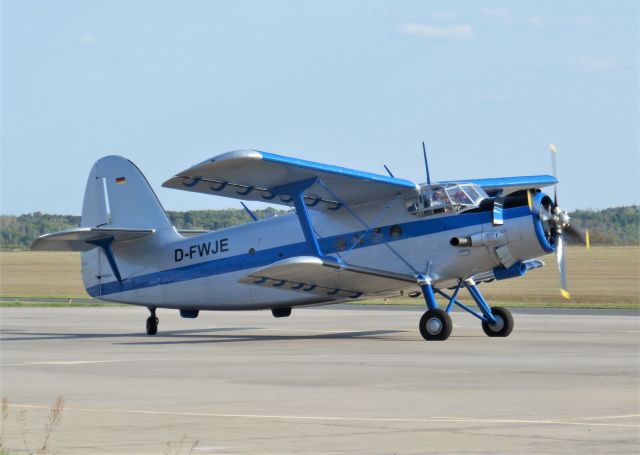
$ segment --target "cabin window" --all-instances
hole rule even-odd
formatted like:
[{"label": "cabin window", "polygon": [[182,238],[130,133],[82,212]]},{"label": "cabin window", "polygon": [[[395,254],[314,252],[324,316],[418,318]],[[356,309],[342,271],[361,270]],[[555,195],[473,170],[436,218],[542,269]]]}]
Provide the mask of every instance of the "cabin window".
[{"label": "cabin window", "polygon": [[418,197],[406,201],[405,205],[409,213],[418,216],[427,216],[452,212],[456,212],[477,207],[488,196],[481,187],[475,184],[467,183],[463,184],[450,183],[446,184],[422,185],[420,189],[420,193]]},{"label": "cabin window", "polygon": [[465,192],[461,186],[451,187],[446,189],[447,194],[454,205],[463,206],[474,206],[473,202],[469,196]]},{"label": "cabin window", "polygon": [[396,225],[392,226],[390,228],[389,234],[390,232],[390,237],[395,240],[396,239],[400,238],[402,235],[402,229],[400,226]]},{"label": "cabin window", "polygon": [[365,244],[365,241],[364,236],[354,235],[353,234],[352,243],[353,245],[362,246],[366,245]]},{"label": "cabin window", "polygon": [[371,233],[370,235],[370,239],[372,243],[378,243],[382,241],[384,236],[382,228],[374,228]]}]

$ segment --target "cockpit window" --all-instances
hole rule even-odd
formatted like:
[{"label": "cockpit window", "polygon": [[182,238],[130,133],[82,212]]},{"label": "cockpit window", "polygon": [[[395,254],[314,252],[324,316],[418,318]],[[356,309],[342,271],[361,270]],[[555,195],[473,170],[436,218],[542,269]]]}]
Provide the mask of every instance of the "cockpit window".
[{"label": "cockpit window", "polygon": [[425,185],[421,186],[420,195],[418,199],[412,199],[407,201],[406,206],[408,211],[413,214],[420,216],[426,216],[441,213],[456,212],[477,207],[483,199],[489,197],[482,188],[475,184],[455,184],[436,185]]},{"label": "cockpit window", "polygon": [[465,192],[461,185],[453,187],[446,188],[446,191],[450,199],[454,205],[466,206],[470,206],[474,205],[471,199]]},{"label": "cockpit window", "polygon": [[[472,200],[475,205],[477,205],[484,197],[475,189],[477,188],[472,185],[462,185],[462,187],[466,193]],[[486,198],[486,193],[485,196]]]}]

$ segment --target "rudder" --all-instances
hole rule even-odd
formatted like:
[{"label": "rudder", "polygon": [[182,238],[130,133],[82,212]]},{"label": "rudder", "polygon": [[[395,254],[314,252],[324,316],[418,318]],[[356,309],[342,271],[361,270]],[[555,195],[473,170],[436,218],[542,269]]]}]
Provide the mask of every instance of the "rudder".
[{"label": "rudder", "polygon": [[95,163],[90,172],[85,191],[81,221],[81,227],[125,228],[136,229],[143,229],[154,228],[158,233],[168,230],[173,230],[173,226],[153,190],[140,170],[128,159],[113,155],[102,158]]}]

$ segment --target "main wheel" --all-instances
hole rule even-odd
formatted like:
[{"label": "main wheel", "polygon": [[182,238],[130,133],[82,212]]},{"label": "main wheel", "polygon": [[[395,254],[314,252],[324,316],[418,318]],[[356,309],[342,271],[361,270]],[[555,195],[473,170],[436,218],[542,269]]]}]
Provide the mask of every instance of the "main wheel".
[{"label": "main wheel", "polygon": [[510,335],[514,326],[514,321],[510,311],[502,307],[494,307],[491,311],[496,320],[496,324],[490,324],[484,320],[482,323],[482,328],[486,335],[490,337],[506,337]]},{"label": "main wheel", "polygon": [[435,309],[431,309],[425,312],[421,318],[419,324],[420,332],[424,339],[429,341],[434,340],[445,340],[450,336],[453,326],[452,321],[448,313],[441,309],[437,308]]},{"label": "main wheel", "polygon": [[150,316],[146,321],[146,333],[149,335],[155,335],[157,332],[159,319],[158,318],[154,316]]}]

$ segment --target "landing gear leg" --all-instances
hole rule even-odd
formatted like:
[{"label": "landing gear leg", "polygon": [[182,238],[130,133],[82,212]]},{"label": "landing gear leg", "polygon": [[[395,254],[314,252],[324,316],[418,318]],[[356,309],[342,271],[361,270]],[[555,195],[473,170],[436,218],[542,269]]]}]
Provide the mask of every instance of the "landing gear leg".
[{"label": "landing gear leg", "polygon": [[420,332],[424,339],[428,341],[439,340],[445,340],[450,336],[453,326],[451,318],[447,312],[439,308],[431,284],[428,283],[422,286],[423,293],[428,309],[423,315],[420,320],[419,325]]},{"label": "landing gear leg", "polygon": [[[460,279],[456,288],[451,296],[439,289],[431,289],[431,297],[435,303],[433,296],[433,291],[450,300],[446,310],[447,316],[454,304],[481,320],[483,330],[488,337],[506,337],[510,335],[514,327],[514,321],[510,311],[502,307],[495,307],[492,309],[481,294],[473,280],[471,278],[464,280]],[[461,302],[457,299],[458,291],[464,285],[480,310],[479,312],[469,307]],[[431,309],[430,300],[427,293],[429,291],[424,291],[427,286],[423,286],[423,290],[428,305]],[[421,334],[422,332],[422,321],[421,323]]]},{"label": "landing gear leg", "polygon": [[151,314],[147,320],[146,321],[146,333],[149,335],[155,335],[157,332],[159,319],[156,316],[156,308],[154,307],[148,307],[149,310]]}]

